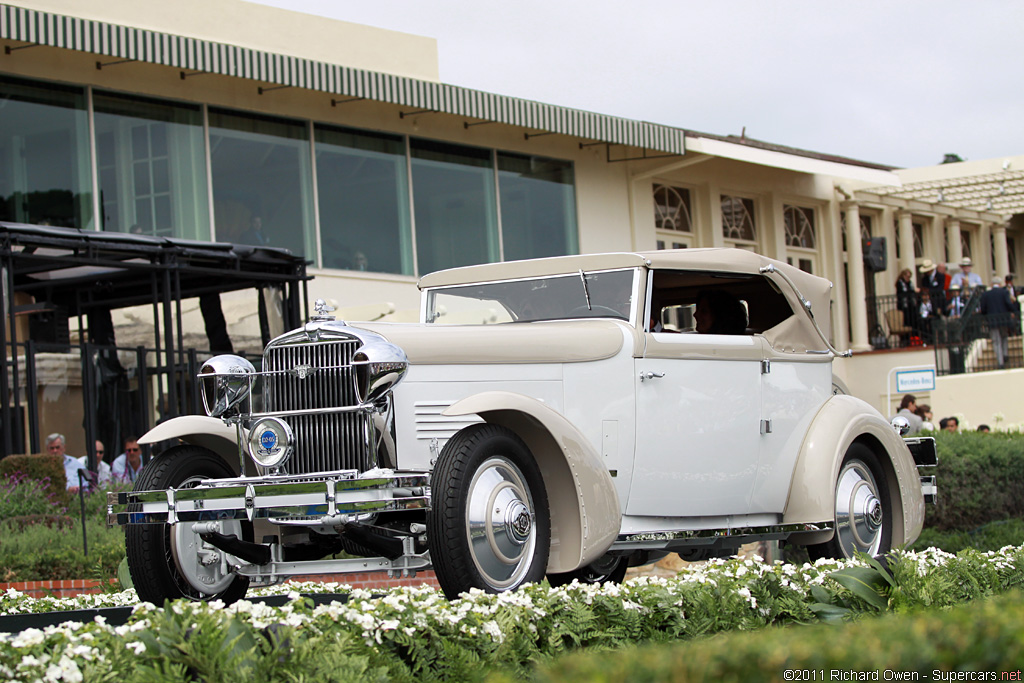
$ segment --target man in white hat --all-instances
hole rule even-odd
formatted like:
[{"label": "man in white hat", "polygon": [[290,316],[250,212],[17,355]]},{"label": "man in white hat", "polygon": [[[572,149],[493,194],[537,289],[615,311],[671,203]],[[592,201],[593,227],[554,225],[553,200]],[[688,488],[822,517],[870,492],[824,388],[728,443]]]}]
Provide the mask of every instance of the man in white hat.
[{"label": "man in white hat", "polygon": [[955,284],[961,287],[961,289],[965,290],[983,286],[982,278],[977,274],[972,272],[972,263],[971,259],[966,257],[959,263],[961,270],[953,276],[951,284]]},{"label": "man in white hat", "polygon": [[940,273],[937,266],[929,259],[925,259],[919,267],[921,274],[920,287],[921,291],[928,291],[931,305],[935,314],[941,315],[945,314],[947,304],[946,297],[946,284],[944,270]]}]

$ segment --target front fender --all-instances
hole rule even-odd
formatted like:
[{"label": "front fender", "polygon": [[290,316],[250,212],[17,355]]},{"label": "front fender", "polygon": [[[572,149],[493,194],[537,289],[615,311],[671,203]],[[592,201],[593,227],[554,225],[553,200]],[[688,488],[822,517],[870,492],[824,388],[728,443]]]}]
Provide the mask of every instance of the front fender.
[{"label": "front fender", "polygon": [[605,553],[615,539],[620,529],[621,515],[616,489],[601,457],[575,427],[559,413],[534,398],[510,392],[492,391],[478,394],[459,401],[442,412],[445,416],[478,415],[486,422],[504,426],[518,434],[530,449],[540,468],[548,496],[551,524],[551,548],[547,570],[550,574],[568,572],[595,561]]},{"label": "front fender", "polygon": [[[187,443],[204,447],[220,456],[228,465],[236,475],[240,474],[238,442],[238,436],[235,427],[226,425],[221,419],[206,416],[191,415],[176,417],[161,423],[145,434],[138,440],[140,444],[152,444],[167,440],[179,439]],[[247,436],[243,429],[243,439]]]},{"label": "front fender", "polygon": [[[811,523],[834,519],[834,500],[836,479],[846,452],[855,441],[863,442],[874,452],[885,470],[894,515],[892,542],[893,547],[915,540],[923,527],[924,504],[919,477],[911,453],[893,427],[869,404],[852,396],[838,395],[829,399],[818,412],[806,434],[796,465],[783,518],[783,523]],[[826,542],[831,534],[807,538],[808,543]]]}]

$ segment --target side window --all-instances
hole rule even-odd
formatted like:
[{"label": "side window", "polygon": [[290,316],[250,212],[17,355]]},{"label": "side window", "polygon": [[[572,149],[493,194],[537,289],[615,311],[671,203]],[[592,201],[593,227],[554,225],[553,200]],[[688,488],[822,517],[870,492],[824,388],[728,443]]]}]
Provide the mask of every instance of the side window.
[{"label": "side window", "polygon": [[654,272],[648,331],[730,335],[744,335],[757,334],[778,324],[794,313],[785,298],[770,281],[760,275],[665,270]]}]

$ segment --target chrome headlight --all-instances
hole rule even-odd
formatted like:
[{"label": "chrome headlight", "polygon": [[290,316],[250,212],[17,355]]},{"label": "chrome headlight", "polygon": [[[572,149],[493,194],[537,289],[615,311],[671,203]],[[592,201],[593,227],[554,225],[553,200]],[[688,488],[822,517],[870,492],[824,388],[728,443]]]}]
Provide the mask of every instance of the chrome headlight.
[{"label": "chrome headlight", "polygon": [[403,350],[394,344],[383,342],[370,342],[360,347],[353,356],[352,364],[356,396],[361,403],[372,403],[382,398],[401,381],[408,368],[408,360]]},{"label": "chrome headlight", "polygon": [[222,354],[214,357],[204,363],[198,375],[204,407],[208,415],[215,417],[222,417],[234,408],[250,394],[255,368],[249,361],[239,356],[228,354]]},{"label": "chrome headlight", "polygon": [[249,450],[252,457],[259,465],[269,468],[281,467],[293,453],[294,436],[288,424],[276,417],[262,418],[254,424],[249,434]]}]

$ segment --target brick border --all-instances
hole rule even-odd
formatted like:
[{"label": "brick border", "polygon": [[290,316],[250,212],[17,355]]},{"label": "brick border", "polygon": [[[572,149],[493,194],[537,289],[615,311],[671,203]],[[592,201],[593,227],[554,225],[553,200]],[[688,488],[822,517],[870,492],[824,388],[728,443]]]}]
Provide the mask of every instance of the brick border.
[{"label": "brick border", "polygon": [[[289,582],[311,581],[334,582],[348,584],[355,588],[374,590],[384,590],[401,586],[418,586],[425,585],[438,589],[438,583],[433,571],[422,571],[412,578],[388,578],[384,572],[372,572],[349,574],[310,575],[293,577]],[[50,597],[62,598],[88,594],[103,593],[103,581],[96,579],[66,579],[64,580],[42,580],[0,583],[0,594],[12,588],[33,598]],[[117,586],[116,579],[108,579],[108,585]]]}]

